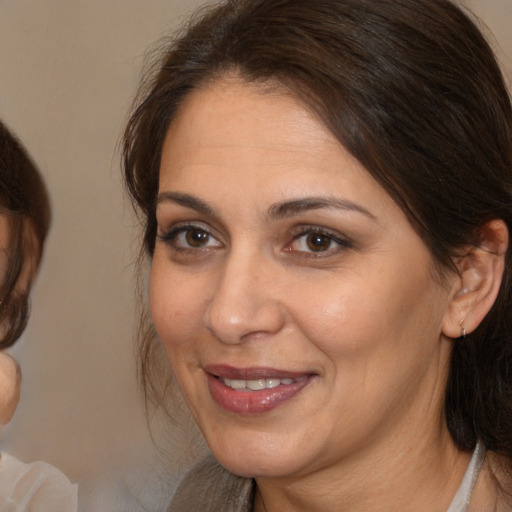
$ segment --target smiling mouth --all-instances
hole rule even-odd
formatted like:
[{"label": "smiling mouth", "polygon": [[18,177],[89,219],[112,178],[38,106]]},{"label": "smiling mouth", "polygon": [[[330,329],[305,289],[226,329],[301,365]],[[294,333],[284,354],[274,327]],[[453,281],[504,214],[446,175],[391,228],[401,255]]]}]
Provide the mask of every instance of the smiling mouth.
[{"label": "smiling mouth", "polygon": [[284,404],[298,395],[316,378],[317,374],[305,372],[293,372],[265,367],[238,368],[227,365],[209,365],[205,367],[210,397],[222,408],[233,413],[246,415],[266,413]]},{"label": "smiling mouth", "polygon": [[210,396],[221,408],[230,412],[245,415],[266,413],[286,403],[298,395],[315,380],[318,374],[306,371],[291,371],[264,366],[246,367],[238,367],[222,364],[208,364],[203,367],[206,374]]},{"label": "smiling mouth", "polygon": [[299,383],[305,380],[308,376],[304,375],[296,379],[288,378],[263,378],[250,380],[234,379],[225,378],[216,376],[216,378],[222,382],[226,386],[234,390],[239,391],[250,392],[276,388],[280,386],[288,386]]}]

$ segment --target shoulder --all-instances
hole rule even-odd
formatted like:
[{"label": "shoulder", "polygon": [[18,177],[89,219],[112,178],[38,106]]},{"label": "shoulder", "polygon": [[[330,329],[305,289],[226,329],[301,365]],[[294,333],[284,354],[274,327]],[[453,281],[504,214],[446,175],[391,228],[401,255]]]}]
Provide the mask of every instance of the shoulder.
[{"label": "shoulder", "polygon": [[167,512],[250,512],[252,508],[254,485],[253,480],[236,476],[225,469],[211,456],[202,460],[190,469],[179,485],[169,507]]},{"label": "shoulder", "polygon": [[45,462],[34,462],[26,464],[6,453],[2,453],[0,460],[0,508],[8,504],[12,506],[24,505],[28,510],[49,511],[61,510],[65,512],[73,512],[77,510],[77,485],[71,483],[67,477],[55,467]]}]

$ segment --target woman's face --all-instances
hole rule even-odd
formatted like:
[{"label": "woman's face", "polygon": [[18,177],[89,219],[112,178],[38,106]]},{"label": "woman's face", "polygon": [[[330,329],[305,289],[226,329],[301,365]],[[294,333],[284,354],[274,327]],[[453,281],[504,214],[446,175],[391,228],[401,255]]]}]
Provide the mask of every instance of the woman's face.
[{"label": "woman's face", "polygon": [[442,325],[452,294],[449,276],[443,285],[435,278],[430,254],[402,212],[383,189],[300,102],[289,95],[226,79],[190,94],[169,129],[163,149],[157,211],[158,233],[150,277],[150,302],[153,321],[181,390],[214,455],[227,467],[240,475],[266,477],[298,475],[354,460],[366,454],[377,455],[402,443],[421,442],[442,428],[442,400],[451,346],[442,333]]}]

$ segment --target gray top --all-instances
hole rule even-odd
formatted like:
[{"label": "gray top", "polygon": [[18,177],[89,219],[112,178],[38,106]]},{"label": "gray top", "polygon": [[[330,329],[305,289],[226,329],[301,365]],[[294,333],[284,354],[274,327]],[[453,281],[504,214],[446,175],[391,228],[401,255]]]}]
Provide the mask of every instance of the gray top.
[{"label": "gray top", "polygon": [[254,480],[237,476],[224,469],[211,455],[204,459],[190,469],[180,483],[167,512],[252,512],[255,486]]},{"label": "gray top", "polygon": [[[185,476],[178,488],[172,500],[167,512],[252,512],[255,489],[254,480],[236,476],[225,469],[211,456],[204,459],[194,466]],[[447,512],[467,512],[473,489],[486,454],[485,446],[479,442],[476,447],[460,486]]]}]

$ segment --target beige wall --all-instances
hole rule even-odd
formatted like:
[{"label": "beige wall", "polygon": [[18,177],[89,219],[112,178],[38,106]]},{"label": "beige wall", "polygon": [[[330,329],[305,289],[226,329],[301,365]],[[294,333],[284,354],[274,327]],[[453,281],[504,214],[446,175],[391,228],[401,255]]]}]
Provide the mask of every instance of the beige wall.
[{"label": "beige wall", "polygon": [[512,82],[512,0],[465,0],[464,4],[471,8],[483,21],[488,30],[487,34],[497,53],[507,74],[509,86]]},{"label": "beige wall", "polygon": [[28,330],[15,350],[23,371],[22,399],[13,422],[4,434],[1,446],[24,461],[39,459],[53,462],[75,480],[98,472],[98,467],[112,462],[121,452],[128,457],[138,457],[138,448],[149,446],[135,379],[132,343],[134,323],[132,250],[133,224],[130,208],[122,198],[118,157],[115,150],[137,84],[145,50],[153,42],[176,25],[182,15],[200,2],[187,0],[0,0],[0,117],[18,133],[45,175],[52,199],[54,219],[43,265],[33,298],[33,311]]},{"label": "beige wall", "polygon": [[[135,462],[142,452],[153,459],[136,388],[132,349],[134,318],[131,241],[133,222],[129,207],[123,203],[116,146],[136,85],[145,49],[180,20],[181,16],[200,2],[188,0],[0,0],[0,115],[21,137],[44,173],[52,196],[54,220],[42,271],[33,299],[33,316],[25,336],[15,351],[24,372],[23,397],[14,421],[4,434],[2,446],[23,460],[43,459],[54,463],[75,479],[86,478],[122,452]],[[512,75],[512,0],[473,0],[466,2],[483,16],[496,35],[501,59]]]}]

